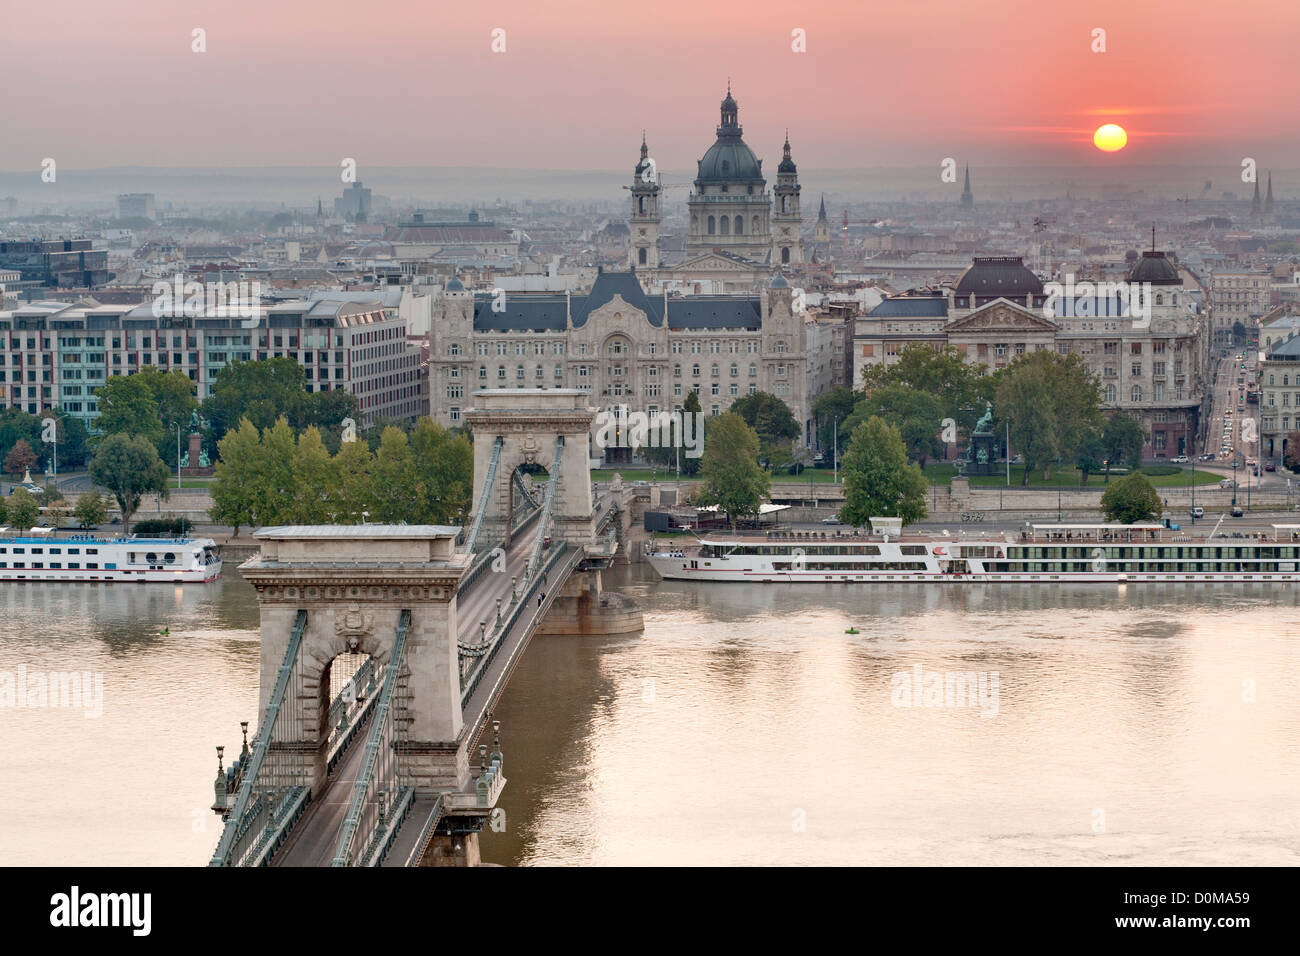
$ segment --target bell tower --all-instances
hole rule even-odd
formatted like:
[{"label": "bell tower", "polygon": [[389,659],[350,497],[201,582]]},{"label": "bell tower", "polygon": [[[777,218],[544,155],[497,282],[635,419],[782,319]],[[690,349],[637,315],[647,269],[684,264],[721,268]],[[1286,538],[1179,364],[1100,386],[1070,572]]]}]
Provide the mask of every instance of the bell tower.
[{"label": "bell tower", "polygon": [[780,266],[802,264],[803,254],[801,229],[800,188],[797,177],[797,169],[791,157],[791,149],[787,130],[783,151],[783,158],[778,167],[777,182],[774,189],[773,238],[773,264]]},{"label": "bell tower", "polygon": [[658,269],[660,265],[659,240],[661,221],[661,192],[656,165],[649,155],[644,133],[640,151],[640,159],[635,168],[633,184],[629,187],[632,194],[632,211],[628,222],[629,230],[629,264],[632,269]]}]

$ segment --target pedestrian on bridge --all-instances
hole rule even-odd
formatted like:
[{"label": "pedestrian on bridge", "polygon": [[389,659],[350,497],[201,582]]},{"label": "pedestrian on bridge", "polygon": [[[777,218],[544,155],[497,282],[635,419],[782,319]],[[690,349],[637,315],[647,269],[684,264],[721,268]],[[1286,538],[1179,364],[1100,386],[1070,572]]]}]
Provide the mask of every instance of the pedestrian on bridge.
[{"label": "pedestrian on bridge", "polygon": [[545,591],[539,593],[538,598],[538,607],[541,608],[545,597]]}]

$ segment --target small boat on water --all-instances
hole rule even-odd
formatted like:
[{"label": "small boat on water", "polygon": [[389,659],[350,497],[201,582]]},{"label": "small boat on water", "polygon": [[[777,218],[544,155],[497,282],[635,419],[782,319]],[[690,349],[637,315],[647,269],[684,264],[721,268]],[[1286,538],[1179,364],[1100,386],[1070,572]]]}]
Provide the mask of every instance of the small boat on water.
[{"label": "small boat on water", "polygon": [[204,583],[216,580],[221,574],[222,562],[213,539],[189,537],[110,537],[87,533],[77,533],[58,536],[50,529],[32,529],[25,535],[11,535],[8,528],[0,528],[0,582]]}]

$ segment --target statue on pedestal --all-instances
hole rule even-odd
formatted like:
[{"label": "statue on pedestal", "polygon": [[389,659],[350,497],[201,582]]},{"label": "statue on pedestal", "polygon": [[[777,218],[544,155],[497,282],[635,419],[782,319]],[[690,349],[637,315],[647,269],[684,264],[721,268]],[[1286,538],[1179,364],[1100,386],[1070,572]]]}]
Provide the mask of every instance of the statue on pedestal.
[{"label": "statue on pedestal", "polygon": [[986,410],[976,424],[970,435],[970,442],[962,459],[967,467],[963,469],[959,464],[959,473],[965,474],[967,468],[970,475],[984,475],[993,474],[996,469],[995,463],[997,439],[992,430],[993,412],[991,404],[986,403]]}]

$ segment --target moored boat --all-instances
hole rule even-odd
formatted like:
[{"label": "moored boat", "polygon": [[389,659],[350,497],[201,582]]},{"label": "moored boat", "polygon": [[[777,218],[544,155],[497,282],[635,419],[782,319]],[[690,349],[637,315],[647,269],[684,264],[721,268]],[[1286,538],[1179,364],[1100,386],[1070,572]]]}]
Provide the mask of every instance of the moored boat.
[{"label": "moored boat", "polygon": [[188,537],[111,537],[82,533],[60,536],[49,534],[8,535],[8,529],[0,529],[0,582],[132,582],[201,583],[215,580],[221,574],[222,562],[213,539]]},{"label": "moored boat", "polygon": [[947,535],[829,534],[817,532],[703,536],[689,546],[651,551],[646,558],[665,579],[710,581],[807,582],[917,582],[970,583],[995,582],[1113,582],[1300,581],[1300,525],[1274,524],[1270,534],[1242,538],[1212,534],[1196,539],[1156,524],[1056,524],[1031,524],[1023,531],[979,538]]}]

